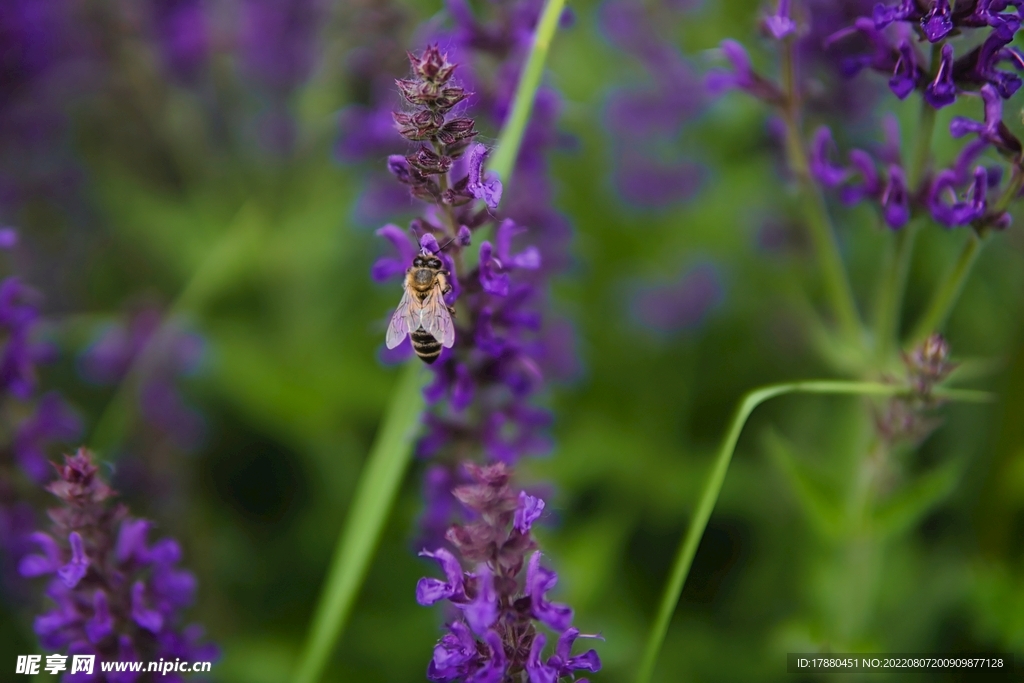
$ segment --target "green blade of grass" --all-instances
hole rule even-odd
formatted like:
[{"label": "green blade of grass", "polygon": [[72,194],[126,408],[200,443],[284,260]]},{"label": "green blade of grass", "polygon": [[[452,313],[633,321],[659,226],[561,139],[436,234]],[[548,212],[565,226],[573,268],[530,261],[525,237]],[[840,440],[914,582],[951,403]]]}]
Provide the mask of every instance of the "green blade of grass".
[{"label": "green blade of grass", "polygon": [[313,619],[310,634],[295,680],[299,683],[313,683],[318,679],[351,611],[408,465],[423,407],[422,389],[426,375],[418,360],[404,366],[358,484],[350,512],[340,537],[328,574],[328,578]]},{"label": "green blade of grass", "polygon": [[[862,382],[822,380],[797,382],[773,385],[751,391],[741,401],[701,492],[698,505],[680,545],[653,625],[650,631],[635,681],[639,683],[649,683],[670,623],[695,554],[721,490],[730,462],[741,432],[748,418],[755,408],[769,399],[783,394],[796,393],[878,396],[891,396],[906,392],[906,387],[898,385]],[[972,402],[992,401],[991,395],[985,392],[969,390],[937,389],[933,395],[950,400]]]}]

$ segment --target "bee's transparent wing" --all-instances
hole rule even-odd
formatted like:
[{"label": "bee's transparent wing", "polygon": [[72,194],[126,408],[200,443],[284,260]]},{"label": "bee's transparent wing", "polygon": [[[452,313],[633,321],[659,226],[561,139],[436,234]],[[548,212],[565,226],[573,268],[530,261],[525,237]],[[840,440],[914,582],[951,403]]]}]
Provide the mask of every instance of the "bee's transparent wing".
[{"label": "bee's transparent wing", "polygon": [[435,283],[424,303],[420,317],[420,325],[446,348],[451,348],[454,343],[454,325],[444,299],[440,283]]},{"label": "bee's transparent wing", "polygon": [[386,336],[386,348],[391,349],[397,347],[410,332],[415,330],[418,325],[414,323],[413,308],[414,297],[410,295],[408,290],[405,290],[399,304],[390,321]]}]

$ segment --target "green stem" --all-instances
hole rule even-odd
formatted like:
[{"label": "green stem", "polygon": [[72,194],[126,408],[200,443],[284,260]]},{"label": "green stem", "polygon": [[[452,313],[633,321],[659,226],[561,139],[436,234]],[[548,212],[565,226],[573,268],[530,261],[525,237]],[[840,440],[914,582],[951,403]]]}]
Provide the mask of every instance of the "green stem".
[{"label": "green stem", "polygon": [[159,327],[133,361],[95,424],[87,442],[92,448],[110,457],[114,455],[134,417],[135,403],[132,395],[138,385],[165,353],[170,323],[184,313],[197,314],[211,297],[233,278],[244,256],[251,250],[263,222],[253,202],[248,202],[241,207],[222,237],[199,266],[167,311]]},{"label": "green stem", "polygon": [[884,366],[898,337],[899,318],[917,231],[917,221],[913,221],[896,235],[886,266],[883,270],[883,278],[880,286],[876,308],[875,329],[876,359],[879,364]]},{"label": "green stem", "polygon": [[[880,364],[886,361],[894,345],[898,343],[900,317],[916,236],[919,229],[919,221],[911,221],[896,237],[895,253],[888,262],[879,292],[875,324],[876,358]],[[918,125],[908,172],[908,186],[916,189],[925,175],[930,158],[936,120],[936,110],[922,98]],[[942,42],[933,45],[931,66],[932,76],[938,68]]]},{"label": "green stem", "polygon": [[[410,430],[419,424],[423,408],[419,361],[413,360],[407,366],[383,418],[383,425],[373,446],[365,471],[358,485],[349,519],[339,538],[337,549],[310,628],[306,645],[299,661],[295,681],[299,683],[316,683],[320,678],[334,645],[342,633],[358,592],[412,451],[414,440]],[[536,28],[533,43],[517,88],[511,112],[498,138],[497,148],[489,166],[506,183],[516,160],[540,82],[546,56],[566,0],[548,0]]]},{"label": "green stem", "polygon": [[[734,451],[741,432],[749,416],[757,406],[771,398],[784,394],[793,393],[882,396],[893,396],[908,392],[905,386],[866,382],[821,380],[796,382],[767,386],[748,393],[741,401],[703,487],[698,504],[677,552],[676,558],[663,594],[658,613],[650,631],[635,681],[641,683],[649,682],[696,551],[719,495]],[[969,402],[991,401],[991,395],[981,391],[944,389],[935,389],[934,396],[946,399]]]},{"label": "green stem", "polygon": [[565,4],[565,0],[548,0],[544,8],[535,31],[533,43],[518,84],[512,108],[498,139],[497,148],[488,165],[489,169],[497,173],[502,182],[507,183],[514,168],[518,155],[524,132],[530,117],[543,72],[546,57]]},{"label": "green stem", "polygon": [[909,341],[909,346],[915,346],[931,334],[941,330],[958,299],[982,244],[982,240],[972,231],[960,255],[949,274],[934,294],[926,310],[915,327]]},{"label": "green stem", "polygon": [[799,95],[797,91],[793,40],[788,40],[782,52],[783,63],[782,70],[784,91],[786,100],[783,109],[786,148],[789,165],[796,176],[799,184],[801,208],[825,279],[825,287],[840,326],[847,337],[859,344],[861,340],[861,324],[856,304],[825,202],[819,188],[811,176],[807,153],[803,142]]},{"label": "green stem", "polygon": [[418,362],[405,364],[380,429],[357,486],[354,501],[328,572],[326,584],[313,620],[309,638],[294,680],[298,683],[315,683],[320,677],[333,648],[351,611],[408,464],[423,410],[422,390],[425,373]]}]

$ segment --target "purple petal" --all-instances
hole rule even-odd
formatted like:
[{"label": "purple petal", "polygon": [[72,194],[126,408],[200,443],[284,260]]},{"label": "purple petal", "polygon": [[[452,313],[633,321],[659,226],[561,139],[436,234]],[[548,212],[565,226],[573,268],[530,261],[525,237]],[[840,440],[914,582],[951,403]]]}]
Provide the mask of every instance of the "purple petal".
[{"label": "purple petal", "polygon": [[140,519],[138,520],[126,520],[121,524],[115,548],[115,554],[118,562],[124,563],[132,559],[143,563],[148,562],[148,549],[146,543],[146,538],[150,525],[148,521]]},{"label": "purple petal", "polygon": [[102,590],[97,590],[94,594],[93,604],[94,608],[94,615],[86,622],[85,627],[87,636],[92,643],[98,643],[111,633],[113,628],[113,620],[109,612],[107,596]]},{"label": "purple petal", "polygon": [[533,522],[539,518],[544,510],[545,504],[542,499],[528,495],[525,491],[521,491],[519,495],[519,504],[515,512],[513,525],[520,533],[525,534],[531,529]]},{"label": "purple petal", "polygon": [[163,624],[163,616],[158,612],[147,607],[144,602],[145,596],[145,584],[141,581],[137,581],[133,584],[132,591],[132,598],[131,607],[133,620],[141,627],[157,635],[161,631]]},{"label": "purple petal", "polygon": [[486,564],[479,564],[476,572],[477,582],[477,595],[471,602],[462,608],[467,622],[477,635],[484,636],[489,628],[498,619],[498,608],[497,595],[494,589],[492,574]]},{"label": "purple petal", "polygon": [[483,165],[489,152],[483,144],[474,144],[468,154],[468,163],[469,171],[467,188],[475,198],[483,200],[491,210],[495,210],[501,200],[503,188],[499,178],[493,171],[483,173]]},{"label": "purple petal", "polygon": [[69,543],[71,547],[72,555],[71,560],[66,564],[57,570],[57,574],[68,588],[74,588],[85,575],[88,571],[89,563],[87,556],[85,554],[82,540],[79,532],[71,532],[69,536]]}]

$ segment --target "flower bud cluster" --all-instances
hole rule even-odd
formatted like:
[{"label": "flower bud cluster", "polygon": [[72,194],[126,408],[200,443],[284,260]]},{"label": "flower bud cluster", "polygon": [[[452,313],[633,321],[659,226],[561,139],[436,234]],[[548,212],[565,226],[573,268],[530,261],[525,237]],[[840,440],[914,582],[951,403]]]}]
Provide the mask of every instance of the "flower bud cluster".
[{"label": "flower bud cluster", "polygon": [[[74,456],[65,456],[63,465],[56,466],[58,477],[47,488],[62,504],[48,512],[53,524],[50,533],[37,532],[32,537],[40,552],[23,557],[19,570],[24,577],[50,577],[46,593],[53,607],[35,620],[34,626],[43,648],[74,654],[93,654],[103,661],[142,661],[162,659],[211,660],[217,655],[213,646],[201,644],[202,630],[198,625],[181,626],[181,612],[192,603],[197,584],[194,575],[178,567],[182,552],[178,542],[167,537],[151,544],[146,540],[151,522],[130,517],[126,506],[114,502],[115,492],[103,481],[90,453],[82,448]],[[121,672],[97,679],[128,683],[137,679],[138,673]]]},{"label": "flower bud cluster", "polygon": [[957,366],[950,359],[950,349],[947,341],[940,334],[933,334],[912,350],[903,354],[907,382],[911,391],[910,395],[892,399],[881,413],[876,416],[876,424],[880,434],[890,442],[902,440],[920,440],[929,434],[939,423],[927,417],[927,410],[941,403],[933,394],[934,387],[946,379]]},{"label": "flower bud cluster", "polygon": [[[468,98],[468,92],[451,82],[456,68],[435,44],[426,48],[420,56],[409,54],[413,78],[395,81],[403,97],[414,109],[409,112],[393,112],[394,121],[401,136],[410,141],[421,143],[417,150],[403,157],[394,156],[389,159],[389,170],[402,182],[408,185],[414,197],[439,204],[459,206],[474,200],[474,194],[469,190],[470,176],[466,176],[451,188],[447,181],[447,174],[477,134],[474,120],[468,117],[451,115],[452,109]],[[446,176],[441,179],[436,179],[431,176]]]},{"label": "flower bud cluster", "polygon": [[[530,530],[544,510],[544,501],[522,491],[516,492],[510,487],[511,469],[502,463],[485,466],[464,465],[471,482],[456,488],[453,495],[473,514],[473,521],[451,526],[445,537],[457,551],[458,556],[441,547],[433,551],[424,550],[421,554],[438,562],[446,578],[422,578],[416,587],[416,598],[421,605],[430,605],[445,599],[453,607],[447,633],[438,642],[426,674],[430,681],[474,681],[500,683],[523,671],[531,683],[553,683],[567,676],[574,681],[575,671],[598,671],[602,665],[594,649],[573,657],[571,647],[580,634],[572,625],[572,608],[548,601],[547,594],[557,583],[557,574],[541,565],[541,557]],[[545,661],[542,656],[548,637],[537,628],[542,625],[559,633],[554,650]],[[466,572],[463,563],[474,568]]]}]

